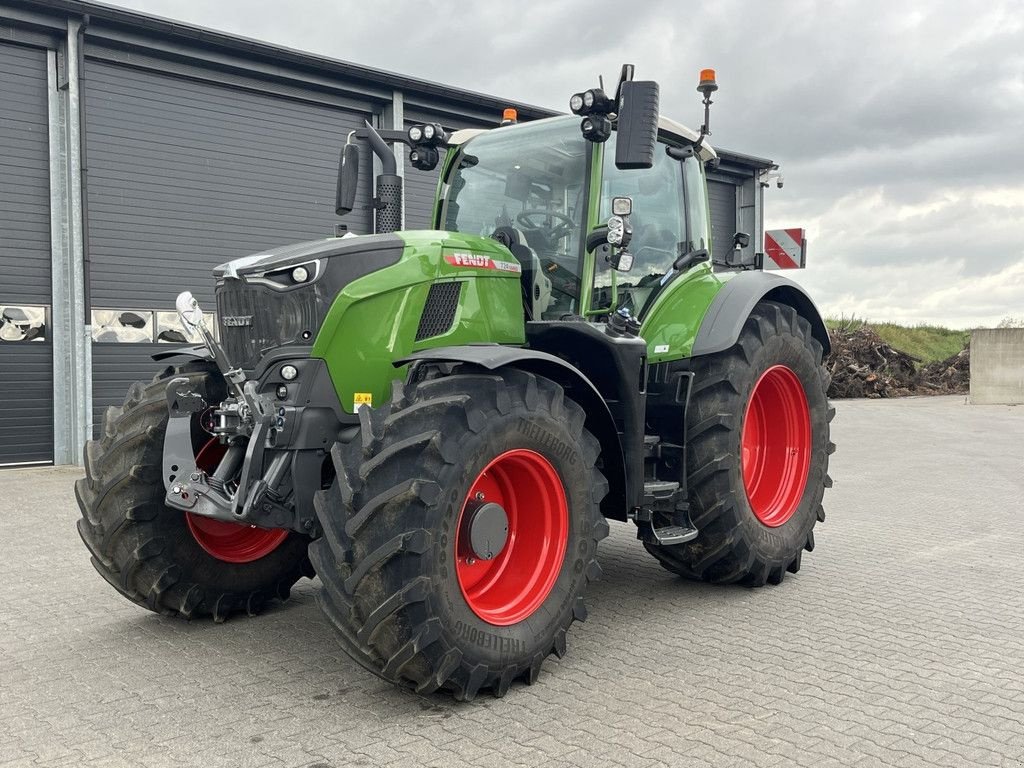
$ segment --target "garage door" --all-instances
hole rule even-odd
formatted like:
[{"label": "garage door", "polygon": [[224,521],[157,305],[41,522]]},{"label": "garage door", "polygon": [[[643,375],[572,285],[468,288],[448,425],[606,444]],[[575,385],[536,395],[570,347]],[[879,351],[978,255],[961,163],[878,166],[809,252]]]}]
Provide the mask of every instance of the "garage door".
[{"label": "garage door", "polygon": [[[94,339],[93,363],[95,419],[107,405],[119,404],[129,381],[150,376],[159,366],[147,360],[155,339],[172,343],[181,339],[172,310],[176,294],[189,288],[206,308],[214,309],[211,268],[227,260],[283,244],[329,236],[339,220],[333,210],[338,154],[348,132],[362,125],[366,111],[328,106],[90,60],[86,64],[87,143],[89,160],[89,216]],[[345,219],[352,231],[363,234],[370,231],[370,154],[365,152],[356,212]]]},{"label": "garage door", "polygon": [[733,238],[737,230],[736,221],[736,186],[728,182],[718,181],[708,179],[708,186],[709,203],[712,226],[712,242],[713,256],[716,261],[723,262],[729,255],[733,248]]},{"label": "garage door", "polygon": [[45,50],[0,43],[0,465],[53,461],[52,350],[47,323],[51,298],[47,91]]},{"label": "garage door", "polygon": [[[405,229],[429,229],[432,224],[433,204],[436,196],[437,184],[441,169],[441,163],[434,171],[421,171],[414,169],[406,160],[405,169]],[[492,125],[482,126],[478,123],[458,119],[448,115],[441,115],[426,109],[406,109],[406,127],[419,123],[439,123],[449,132],[465,128],[482,127],[495,127]]]}]

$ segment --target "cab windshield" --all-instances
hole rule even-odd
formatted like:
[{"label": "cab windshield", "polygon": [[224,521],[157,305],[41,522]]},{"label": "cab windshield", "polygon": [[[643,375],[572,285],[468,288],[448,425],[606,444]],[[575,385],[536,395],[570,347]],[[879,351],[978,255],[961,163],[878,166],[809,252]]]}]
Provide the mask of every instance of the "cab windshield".
[{"label": "cab windshield", "polygon": [[441,228],[452,231],[488,236],[501,227],[515,227],[538,259],[543,273],[551,282],[551,299],[543,314],[547,319],[579,311],[581,260],[582,249],[580,243],[586,216],[585,180],[587,171],[588,147],[580,132],[577,119],[561,118],[496,129],[474,137],[465,144],[454,160],[442,190]]}]

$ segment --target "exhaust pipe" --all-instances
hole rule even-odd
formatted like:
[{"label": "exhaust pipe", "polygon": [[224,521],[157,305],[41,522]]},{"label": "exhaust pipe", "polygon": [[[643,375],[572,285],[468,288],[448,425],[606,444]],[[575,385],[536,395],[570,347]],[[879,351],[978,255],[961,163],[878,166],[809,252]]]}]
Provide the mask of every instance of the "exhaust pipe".
[{"label": "exhaust pipe", "polygon": [[367,139],[373,152],[381,160],[382,172],[376,179],[376,196],[374,200],[375,218],[374,233],[387,233],[402,230],[402,213],[403,179],[398,175],[395,154],[376,130],[366,121]]}]

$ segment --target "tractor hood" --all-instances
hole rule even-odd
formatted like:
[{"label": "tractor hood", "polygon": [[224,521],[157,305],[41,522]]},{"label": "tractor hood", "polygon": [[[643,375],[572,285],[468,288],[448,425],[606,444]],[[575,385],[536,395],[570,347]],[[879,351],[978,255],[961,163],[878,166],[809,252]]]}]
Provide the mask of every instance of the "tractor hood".
[{"label": "tractor hood", "polygon": [[[352,256],[368,254],[378,255],[389,252],[394,255],[392,263],[400,256],[403,246],[403,240],[395,234],[364,236],[349,234],[339,238],[328,238],[279,247],[272,250],[238,258],[218,266],[212,271],[218,282],[226,278],[243,279],[272,277],[272,273],[305,265],[311,281],[319,279],[326,270],[327,260],[337,256]],[[289,287],[288,280],[284,280],[284,287]],[[370,261],[377,262],[379,258],[371,258]]]},{"label": "tractor hood", "polygon": [[254,369],[263,355],[270,350],[282,346],[310,347],[336,296],[349,284],[363,277],[396,264],[401,260],[405,243],[396,234],[369,236],[350,236],[300,243],[234,260],[215,268],[217,309],[221,340],[233,362],[245,369]]}]

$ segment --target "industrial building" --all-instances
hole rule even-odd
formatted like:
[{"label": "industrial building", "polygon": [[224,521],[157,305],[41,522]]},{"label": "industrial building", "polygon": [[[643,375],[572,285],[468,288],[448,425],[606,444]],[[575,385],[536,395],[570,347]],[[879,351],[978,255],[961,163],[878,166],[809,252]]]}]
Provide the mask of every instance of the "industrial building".
[{"label": "industrial building", "polygon": [[[348,133],[368,120],[377,127],[400,128],[416,122],[437,122],[449,128],[494,127],[506,107],[516,107],[521,121],[555,114],[548,110],[103,5],[66,0],[0,1],[0,392],[0,466],[38,463],[79,464],[82,446],[107,406],[120,403],[131,381],[151,376],[158,367],[149,356],[161,346],[185,340],[173,309],[176,293],[188,287],[205,307],[213,308],[212,266],[278,244],[329,236],[335,229],[334,192],[338,155]],[[720,149],[721,163],[708,174],[715,253],[730,252],[735,230],[750,232],[752,252],[762,240],[763,176],[775,167],[770,161]],[[437,173],[406,173],[405,228],[428,227]],[[371,230],[371,172],[367,167],[355,210],[345,221],[357,234]]]}]

